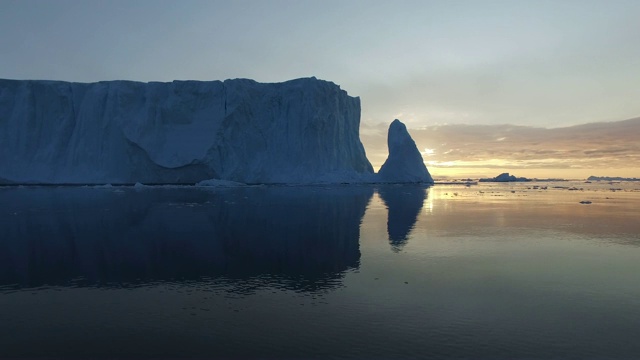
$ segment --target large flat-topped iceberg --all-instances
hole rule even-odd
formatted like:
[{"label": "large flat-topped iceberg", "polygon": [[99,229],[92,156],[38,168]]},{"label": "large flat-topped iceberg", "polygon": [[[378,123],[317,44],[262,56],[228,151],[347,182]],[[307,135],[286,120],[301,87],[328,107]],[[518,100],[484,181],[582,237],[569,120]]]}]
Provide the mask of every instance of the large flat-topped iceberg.
[{"label": "large flat-topped iceberg", "polygon": [[90,183],[196,183],[210,178],[248,183],[299,183],[357,181],[371,178],[373,171],[359,137],[360,101],[333,83],[312,78],[305,78],[279,83],[259,83],[251,80],[150,82],[110,81],[94,83],[74,83],[55,81],[0,80],[0,183]]}]

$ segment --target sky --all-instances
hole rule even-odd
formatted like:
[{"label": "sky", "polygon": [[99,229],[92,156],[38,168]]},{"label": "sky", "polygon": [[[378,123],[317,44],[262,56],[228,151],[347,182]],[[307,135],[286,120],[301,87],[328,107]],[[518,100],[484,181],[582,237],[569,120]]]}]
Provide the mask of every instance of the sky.
[{"label": "sky", "polygon": [[[584,130],[574,126],[587,123],[620,121],[640,117],[640,20],[640,0],[587,1],[505,0],[378,1],[332,0],[173,1],[153,0],[0,0],[0,78],[21,79],[49,79],[85,82],[105,80],[169,81],[177,79],[220,80],[231,78],[250,78],[263,82],[276,82],[311,76],[336,82],[351,95],[361,98],[363,141],[370,155],[385,150],[384,137],[371,135],[378,129],[383,136],[388,125],[395,117],[405,122],[414,137],[430,129],[449,129],[452,144],[458,135],[467,133],[482,140],[487,127],[508,125],[521,128],[525,139],[536,136],[538,128]],[[450,149],[417,141],[431,172],[452,175],[469,161],[476,161],[457,173],[484,175],[503,169],[519,170],[518,176],[532,174],[534,168],[517,166],[516,157],[452,158]],[[560,164],[538,151],[541,161],[536,173],[557,173]],[[609,175],[640,176],[640,162],[610,169]],[[598,150],[600,145],[584,145],[574,159],[585,160],[585,151]],[[545,143],[549,151],[563,150],[571,138],[562,143]],[[370,156],[376,169],[381,163],[376,156]],[[505,145],[485,143],[500,149]]]}]

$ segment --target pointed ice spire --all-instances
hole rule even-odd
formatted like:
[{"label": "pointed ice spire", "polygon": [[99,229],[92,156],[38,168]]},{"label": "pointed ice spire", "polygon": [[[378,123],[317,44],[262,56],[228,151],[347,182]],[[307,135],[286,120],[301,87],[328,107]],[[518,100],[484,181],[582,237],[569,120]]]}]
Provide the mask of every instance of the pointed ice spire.
[{"label": "pointed ice spire", "polygon": [[415,183],[419,182],[430,183],[434,182],[424,163],[422,156],[403,123],[396,118],[390,125],[388,133],[388,142],[389,156],[378,172],[380,181],[384,182],[407,183]]}]

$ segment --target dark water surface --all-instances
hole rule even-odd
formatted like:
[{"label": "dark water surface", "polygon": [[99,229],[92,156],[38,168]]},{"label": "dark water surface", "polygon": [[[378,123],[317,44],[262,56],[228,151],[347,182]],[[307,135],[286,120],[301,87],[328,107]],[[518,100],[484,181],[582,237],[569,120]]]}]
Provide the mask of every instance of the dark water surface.
[{"label": "dark water surface", "polygon": [[463,186],[336,186],[209,188],[168,187],[58,188],[0,188],[0,357],[90,357],[433,358],[640,358],[640,188],[640,184],[527,184]]}]

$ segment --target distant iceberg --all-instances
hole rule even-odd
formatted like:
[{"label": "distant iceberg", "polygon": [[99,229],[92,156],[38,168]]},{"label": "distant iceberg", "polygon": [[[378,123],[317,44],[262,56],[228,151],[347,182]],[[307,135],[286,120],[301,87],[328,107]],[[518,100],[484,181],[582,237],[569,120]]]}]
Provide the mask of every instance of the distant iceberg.
[{"label": "distant iceberg", "polygon": [[493,178],[482,178],[478,180],[481,182],[525,182],[530,181],[532,180],[524,177],[517,177],[506,172],[507,173],[502,173],[499,175]]},{"label": "distant iceberg", "polygon": [[589,181],[640,181],[640,178],[619,177],[611,177],[605,176],[601,177],[597,176],[590,176],[586,179]]},{"label": "distant iceberg", "polygon": [[280,83],[260,83],[250,80],[149,82],[111,81],[92,83],[28,80],[0,80],[0,183],[27,184],[184,184],[219,185],[226,181],[243,184],[374,182],[432,182],[420,155],[403,125],[395,120],[390,129],[390,156],[378,175],[374,173],[359,137],[360,99],[350,96],[336,84],[314,78],[303,78]]}]

